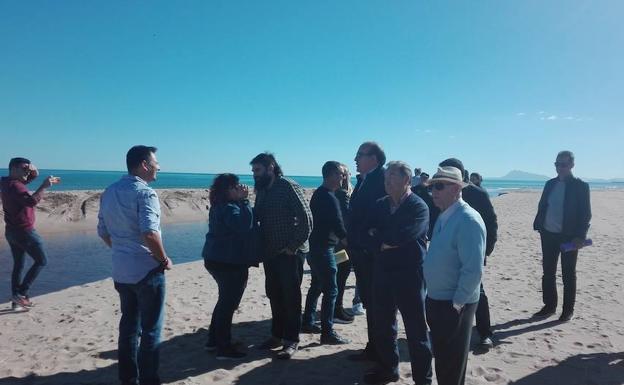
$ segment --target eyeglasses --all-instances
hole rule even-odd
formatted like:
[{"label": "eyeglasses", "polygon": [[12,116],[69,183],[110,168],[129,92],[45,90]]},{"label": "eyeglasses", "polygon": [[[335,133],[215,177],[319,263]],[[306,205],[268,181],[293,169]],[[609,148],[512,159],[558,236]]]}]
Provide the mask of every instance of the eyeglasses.
[{"label": "eyeglasses", "polygon": [[560,167],[565,168],[570,166],[570,163],[566,162],[556,162],[558,161],[554,162],[555,167]]},{"label": "eyeglasses", "polygon": [[437,182],[431,185],[435,190],[440,191],[444,190],[446,186],[451,185],[441,182]]}]

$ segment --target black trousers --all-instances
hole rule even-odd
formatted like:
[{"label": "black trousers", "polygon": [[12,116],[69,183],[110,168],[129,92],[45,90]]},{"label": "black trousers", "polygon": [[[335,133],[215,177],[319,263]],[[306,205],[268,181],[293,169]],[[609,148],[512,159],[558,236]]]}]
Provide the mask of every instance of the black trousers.
[{"label": "black trousers", "polygon": [[358,249],[350,249],[348,252],[352,261],[356,278],[356,284],[362,303],[366,310],[367,330],[368,338],[367,349],[372,349],[372,352],[375,352],[373,343],[374,339],[374,321],[373,316],[375,311],[372,292],[374,275],[373,272],[373,255],[364,250]]},{"label": "black trousers", "polygon": [[571,237],[561,234],[544,231],[540,231],[543,259],[542,293],[544,306],[553,310],[557,308],[558,300],[556,284],[556,275],[559,256],[561,253],[561,263],[563,286],[563,312],[573,312],[575,303],[576,293],[576,267],[578,250],[567,252],[561,252],[560,247],[561,244],[571,241]]},{"label": "black trousers", "polygon": [[460,313],[453,306],[452,301],[446,300],[436,300],[426,297],[426,311],[427,321],[430,328],[437,381],[438,385],[464,385],[467,363],[472,325],[478,303],[465,304]]},{"label": "black trousers", "polygon": [[336,302],[335,306],[336,310],[343,309],[343,298],[347,280],[352,268],[351,259],[337,265],[337,279],[338,293],[336,298]]},{"label": "black trousers", "polygon": [[280,254],[267,260],[263,263],[265,271],[265,285],[267,296],[270,301],[272,316],[272,325],[271,329],[273,337],[283,339],[289,342],[299,342],[299,334],[301,326],[302,297],[301,292],[301,286],[303,274],[303,267],[305,256],[299,253],[295,255]]},{"label": "black trousers", "polygon": [[480,296],[478,304],[475,315],[476,323],[476,327],[479,334],[481,338],[491,337],[493,334],[491,330],[491,324],[488,298],[484,290],[483,284],[481,282],[480,291]]}]

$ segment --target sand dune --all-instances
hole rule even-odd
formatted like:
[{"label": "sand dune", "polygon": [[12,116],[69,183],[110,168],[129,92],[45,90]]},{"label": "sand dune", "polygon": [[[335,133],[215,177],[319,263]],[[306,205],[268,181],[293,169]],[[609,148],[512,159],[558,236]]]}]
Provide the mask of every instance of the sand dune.
[{"label": "sand dune", "polygon": [[[592,191],[593,218],[590,233],[595,245],[581,251],[578,263],[578,299],[575,318],[567,323],[559,323],[555,317],[537,322],[529,317],[541,306],[540,280],[541,259],[538,237],[530,228],[540,194],[533,192],[508,194],[494,199],[500,226],[499,241],[486,269],[484,283],[490,299],[496,344],[490,352],[473,351],[469,359],[466,384],[567,385],[612,385],[624,383],[624,300],[621,293],[624,280],[624,232],[621,226],[624,215],[624,191]],[[216,286],[199,261],[177,266],[169,273],[165,329],[163,335],[161,374],[165,384],[289,384],[359,384],[363,371],[369,366],[345,360],[348,354],[363,347],[365,340],[365,319],[359,316],[352,325],[336,325],[337,331],[354,342],[345,347],[319,346],[317,336],[302,335],[302,351],[290,362],[271,361],[271,356],[253,348],[268,335],[270,310],[265,294],[262,269],[252,268],[248,287],[235,317],[234,338],[242,341],[249,350],[248,357],[238,362],[222,363],[203,350],[212,309],[216,300]],[[25,385],[116,384],[116,366],[115,355],[118,318],[118,299],[111,280],[107,279],[35,298],[37,305],[30,313],[15,314],[0,311],[0,385]],[[174,191],[171,195],[162,192],[163,216],[186,210],[204,213],[205,192],[194,191],[182,196]],[[412,384],[404,336],[401,331],[401,379],[397,384]],[[69,195],[62,195],[51,200],[60,201],[55,210],[64,218],[74,218],[75,206],[61,199]],[[80,192],[76,201],[87,202],[87,217],[93,215],[97,193]],[[345,299],[345,305],[353,296],[353,275]],[[304,295],[309,285],[309,274],[305,274]]]}]

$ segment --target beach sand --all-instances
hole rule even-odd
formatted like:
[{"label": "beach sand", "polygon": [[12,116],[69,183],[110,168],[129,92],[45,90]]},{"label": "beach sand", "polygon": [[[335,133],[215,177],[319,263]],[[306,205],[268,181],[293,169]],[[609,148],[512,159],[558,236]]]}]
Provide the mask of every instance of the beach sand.
[{"label": "beach sand", "polygon": [[[578,293],[575,318],[567,323],[559,323],[556,317],[538,321],[529,317],[541,307],[541,254],[538,235],[531,228],[539,197],[539,192],[514,192],[493,199],[499,220],[499,240],[485,270],[484,284],[489,297],[496,338],[495,345],[489,352],[475,351],[469,355],[466,384],[569,385],[611,385],[624,383],[624,302],[622,287],[624,280],[624,232],[621,225],[624,217],[624,191],[592,191],[593,218],[590,233],[595,245],[580,251],[577,269]],[[346,356],[363,347],[366,337],[364,317],[357,317],[352,325],[335,325],[338,332],[354,342],[345,346],[320,346],[317,336],[302,334],[301,350],[290,362],[272,361],[271,355],[254,349],[269,335],[270,306],[264,290],[263,269],[251,268],[248,286],[234,320],[233,337],[248,346],[249,354],[244,360],[227,362],[215,360],[214,355],[203,350],[212,309],[216,300],[216,286],[200,261],[176,266],[167,275],[167,300],[160,373],[165,384],[360,384],[361,375],[370,365],[348,361]],[[117,384],[116,343],[119,312],[118,298],[110,278],[34,298],[37,306],[28,313],[17,314],[0,309],[0,385],[26,385]],[[55,227],[93,225],[96,212],[97,192],[73,192],[54,195],[79,194],[81,205],[61,204],[62,218],[51,216],[47,219]],[[160,193],[163,204],[163,220],[179,218],[173,212],[193,213],[193,218],[205,220],[206,193],[199,190],[168,194]],[[401,364],[399,384],[412,384],[404,331],[400,331]],[[351,274],[345,300],[347,306],[353,295],[354,278]],[[39,230],[48,231],[45,217],[38,212]],[[311,277],[306,273],[302,290],[304,297]],[[86,216],[81,214],[82,202],[86,202]],[[0,307],[8,309],[10,304],[4,303]]]}]

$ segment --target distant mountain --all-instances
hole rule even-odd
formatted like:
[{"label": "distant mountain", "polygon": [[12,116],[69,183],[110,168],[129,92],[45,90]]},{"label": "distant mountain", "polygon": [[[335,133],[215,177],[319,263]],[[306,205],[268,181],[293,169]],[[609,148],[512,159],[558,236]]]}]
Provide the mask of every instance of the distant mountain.
[{"label": "distant mountain", "polygon": [[546,176],[538,174],[535,174],[523,171],[517,170],[513,170],[505,175],[497,179],[510,180],[514,180],[537,181],[548,181],[551,177]]}]

